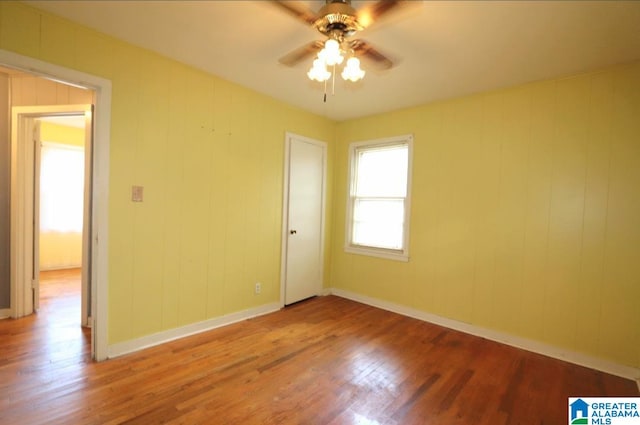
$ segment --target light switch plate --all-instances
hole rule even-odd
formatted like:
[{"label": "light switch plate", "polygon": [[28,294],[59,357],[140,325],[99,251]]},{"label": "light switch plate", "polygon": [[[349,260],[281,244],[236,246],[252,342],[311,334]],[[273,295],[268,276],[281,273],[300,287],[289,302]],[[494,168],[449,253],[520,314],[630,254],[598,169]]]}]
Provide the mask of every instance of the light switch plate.
[{"label": "light switch plate", "polygon": [[132,193],[131,198],[133,202],[142,202],[143,200],[143,186],[132,186]]}]

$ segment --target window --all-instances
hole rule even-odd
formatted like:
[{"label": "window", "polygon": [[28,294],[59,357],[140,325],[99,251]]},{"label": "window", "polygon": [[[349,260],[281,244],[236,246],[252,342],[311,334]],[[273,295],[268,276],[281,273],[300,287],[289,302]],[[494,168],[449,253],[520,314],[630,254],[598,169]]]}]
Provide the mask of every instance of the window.
[{"label": "window", "polygon": [[392,138],[373,141],[352,143],[350,147],[350,169],[347,214],[347,230],[345,251],[349,252],[400,260],[408,262],[408,247],[410,184],[411,166],[412,136],[401,136]]},{"label": "window", "polygon": [[78,233],[82,232],[83,224],[84,170],[84,149],[80,147],[43,142],[41,150],[40,191],[40,231],[45,232],[52,231]]}]

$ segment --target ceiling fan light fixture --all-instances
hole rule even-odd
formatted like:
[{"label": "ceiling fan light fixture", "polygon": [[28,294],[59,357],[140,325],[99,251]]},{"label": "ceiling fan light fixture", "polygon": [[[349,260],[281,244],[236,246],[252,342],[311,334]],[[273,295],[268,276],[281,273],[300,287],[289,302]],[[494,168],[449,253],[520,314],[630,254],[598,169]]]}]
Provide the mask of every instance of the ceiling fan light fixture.
[{"label": "ceiling fan light fixture", "polygon": [[327,80],[331,77],[331,72],[328,71],[324,62],[320,57],[313,61],[313,65],[307,73],[308,78],[319,82],[323,82]]},{"label": "ceiling fan light fixture", "polygon": [[340,49],[340,44],[337,40],[333,39],[328,39],[325,43],[324,47],[318,54],[318,58],[322,60],[327,66],[331,66],[338,65],[342,63],[344,59]]},{"label": "ceiling fan light fixture", "polygon": [[[306,24],[313,27],[327,38],[312,42],[288,54],[280,59],[281,64],[292,66],[304,59],[318,54],[314,64],[307,74],[310,79],[320,82],[324,82],[325,90],[325,103],[327,92],[327,81],[331,78],[331,93],[334,93],[336,76],[339,71],[343,79],[347,81],[356,82],[364,78],[366,72],[360,68],[360,59],[355,56],[363,57],[373,62],[380,69],[389,69],[394,65],[391,60],[365,40],[350,38],[356,33],[368,27],[378,19],[410,0],[378,0],[369,2],[370,4],[357,10],[351,5],[352,0],[324,0],[325,5],[317,12],[302,6],[294,6],[292,1],[278,0],[271,0],[276,4]],[[342,66],[341,70],[337,69],[338,64]]]},{"label": "ceiling fan light fixture", "polygon": [[365,71],[360,68],[360,60],[356,57],[352,57],[347,60],[346,65],[343,70],[341,74],[342,78],[349,81],[354,82],[361,80],[365,76]]}]

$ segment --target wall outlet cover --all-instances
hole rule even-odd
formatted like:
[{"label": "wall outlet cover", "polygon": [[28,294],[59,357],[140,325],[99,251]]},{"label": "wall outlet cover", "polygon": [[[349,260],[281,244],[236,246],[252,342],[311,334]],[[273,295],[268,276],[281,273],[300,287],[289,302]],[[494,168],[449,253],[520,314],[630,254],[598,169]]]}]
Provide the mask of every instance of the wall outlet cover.
[{"label": "wall outlet cover", "polygon": [[132,186],[132,193],[131,198],[133,202],[142,202],[143,200],[143,186]]}]

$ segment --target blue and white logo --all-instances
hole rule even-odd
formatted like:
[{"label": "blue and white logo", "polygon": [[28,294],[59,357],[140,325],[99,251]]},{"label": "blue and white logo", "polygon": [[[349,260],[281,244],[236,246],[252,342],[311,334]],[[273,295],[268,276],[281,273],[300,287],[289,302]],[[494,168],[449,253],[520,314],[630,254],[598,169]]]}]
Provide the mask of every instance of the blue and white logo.
[{"label": "blue and white logo", "polygon": [[583,400],[579,398],[570,403],[570,425],[583,424],[588,424],[588,403]]},{"label": "blue and white logo", "polygon": [[640,425],[640,397],[584,397],[578,398],[574,397],[570,397],[568,406],[569,420],[569,425]]}]

